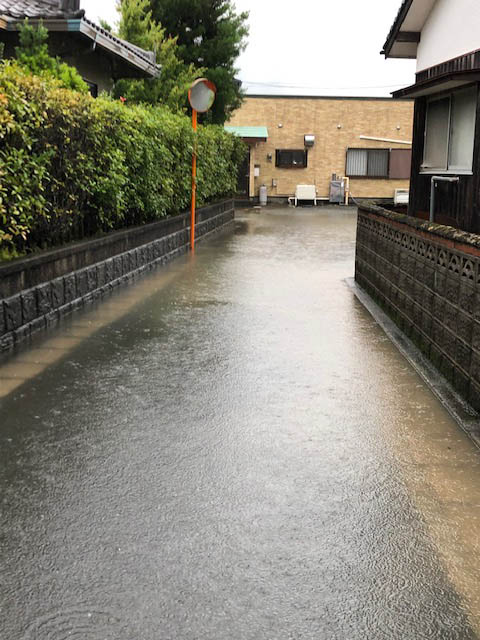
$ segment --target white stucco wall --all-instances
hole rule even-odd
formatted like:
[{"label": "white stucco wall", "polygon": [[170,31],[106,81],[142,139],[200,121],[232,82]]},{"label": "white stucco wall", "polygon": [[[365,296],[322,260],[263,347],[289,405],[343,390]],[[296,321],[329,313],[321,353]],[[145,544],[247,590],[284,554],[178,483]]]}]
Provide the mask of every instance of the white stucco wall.
[{"label": "white stucco wall", "polygon": [[421,38],[417,52],[417,72],[469,52],[480,49],[480,0],[437,0],[425,23],[421,33]]}]

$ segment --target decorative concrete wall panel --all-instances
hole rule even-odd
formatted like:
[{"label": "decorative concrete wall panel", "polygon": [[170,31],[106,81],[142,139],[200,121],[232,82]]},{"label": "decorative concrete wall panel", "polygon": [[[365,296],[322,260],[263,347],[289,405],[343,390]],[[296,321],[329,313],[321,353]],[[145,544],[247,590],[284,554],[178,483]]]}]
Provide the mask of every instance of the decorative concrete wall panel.
[{"label": "decorative concrete wall panel", "polygon": [[412,339],[423,352],[475,409],[480,410],[480,237],[476,235],[391,212],[370,202],[359,210],[358,221],[355,277],[359,285],[369,293],[396,322],[406,335]]}]

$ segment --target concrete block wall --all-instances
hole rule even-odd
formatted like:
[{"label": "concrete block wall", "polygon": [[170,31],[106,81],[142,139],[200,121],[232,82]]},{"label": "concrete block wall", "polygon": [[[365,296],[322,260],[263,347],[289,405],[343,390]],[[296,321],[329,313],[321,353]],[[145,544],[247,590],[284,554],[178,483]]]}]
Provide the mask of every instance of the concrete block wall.
[{"label": "concrete block wall", "polygon": [[[276,96],[262,97],[247,96],[241,107],[234,113],[227,125],[238,126],[266,126],[268,130],[268,142],[259,142],[251,147],[251,178],[253,182],[253,164],[260,165],[260,176],[254,179],[254,186],[250,194],[257,196],[260,185],[266,184],[269,197],[283,197],[293,195],[297,184],[315,184],[319,197],[328,197],[332,172],[340,176],[345,176],[347,148],[411,148],[407,145],[360,139],[361,135],[411,141],[413,122],[413,102],[408,100],[358,98],[280,97]],[[350,181],[351,192],[357,198],[393,198],[395,188],[408,188],[410,180],[355,178]],[[315,145],[308,150],[308,167],[282,169],[275,167],[275,149],[304,149],[304,134],[315,134]],[[277,187],[272,186],[272,180],[277,180]],[[271,153],[271,161],[266,158]]]},{"label": "concrete block wall", "polygon": [[480,236],[392,212],[370,203],[359,208],[357,234],[355,280],[387,313],[410,339],[414,342],[453,386],[476,410],[480,410]]},{"label": "concrete block wall", "polygon": [[[185,214],[152,224],[109,234],[103,238],[87,241],[40,254],[0,266],[0,351],[9,349],[35,332],[55,323],[63,316],[93,300],[98,299],[120,284],[124,283],[153,268],[187,252],[189,248],[190,230],[189,224],[190,214]],[[234,222],[233,200],[228,200],[197,210],[196,238],[199,242],[213,233],[232,227]]]}]

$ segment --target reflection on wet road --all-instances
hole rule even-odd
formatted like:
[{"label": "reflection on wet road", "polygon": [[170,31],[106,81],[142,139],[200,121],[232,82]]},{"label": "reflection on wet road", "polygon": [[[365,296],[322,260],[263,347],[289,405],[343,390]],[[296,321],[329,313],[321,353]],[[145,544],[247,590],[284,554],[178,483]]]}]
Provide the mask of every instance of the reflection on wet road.
[{"label": "reflection on wet road", "polygon": [[334,640],[452,638],[480,638],[480,453],[458,428],[342,281],[353,274],[355,214],[338,208],[238,213],[235,235],[221,237],[199,247],[195,256],[185,257],[113,295],[106,302],[75,315],[0,365],[0,458],[1,524],[0,637],[10,640],[38,640],[291,639]]}]

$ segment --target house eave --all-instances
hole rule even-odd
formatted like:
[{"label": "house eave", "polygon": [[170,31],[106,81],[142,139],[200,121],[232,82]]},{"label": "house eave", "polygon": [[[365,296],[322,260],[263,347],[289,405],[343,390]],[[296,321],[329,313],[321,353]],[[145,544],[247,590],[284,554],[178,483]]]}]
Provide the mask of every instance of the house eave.
[{"label": "house eave", "polygon": [[[43,24],[49,32],[55,32],[76,33],[80,34],[91,42],[94,47],[98,47],[112,55],[136,70],[149,77],[158,77],[160,74],[160,67],[138,54],[134,49],[127,46],[120,40],[84,18],[65,19],[59,18],[57,19],[30,19],[29,23],[33,25]],[[8,31],[17,31],[24,21],[4,15],[0,17],[0,29],[4,29]]]},{"label": "house eave", "polygon": [[388,55],[386,54],[384,50],[380,53],[389,58],[410,59],[416,59],[418,44],[420,41],[420,32],[412,32],[400,31],[396,39],[391,45]]},{"label": "house eave", "polygon": [[381,52],[387,58],[416,58],[417,48],[418,42],[420,42],[421,32],[426,21],[436,0],[404,0],[387,37]]},{"label": "house eave", "polygon": [[403,4],[402,4],[395,20],[388,35],[383,47],[382,53],[386,58],[391,57],[395,57],[390,55],[394,43],[396,38],[407,15],[414,0],[404,0]]},{"label": "house eave", "polygon": [[95,27],[84,19],[79,20],[68,20],[69,27],[71,23],[72,29],[68,29],[69,31],[78,28],[76,23],[79,23],[79,31],[98,46],[121,58],[131,65],[142,71],[146,74],[152,77],[156,77],[160,75],[160,70],[158,66],[141,57],[133,50],[128,48],[118,41]]},{"label": "house eave", "polygon": [[450,90],[476,82],[480,81],[480,70],[470,70],[461,72],[443,74],[425,81],[419,82],[399,90],[392,93],[392,97],[396,99],[409,99],[422,97]]}]

